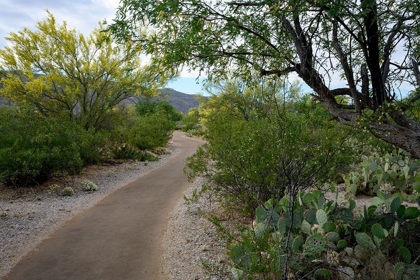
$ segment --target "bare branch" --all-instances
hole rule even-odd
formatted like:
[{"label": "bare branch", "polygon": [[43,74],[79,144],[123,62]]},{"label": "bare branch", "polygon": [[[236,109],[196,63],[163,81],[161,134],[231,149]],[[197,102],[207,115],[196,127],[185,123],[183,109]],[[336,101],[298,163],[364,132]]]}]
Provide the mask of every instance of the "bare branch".
[{"label": "bare branch", "polygon": [[419,65],[418,61],[417,61],[414,59],[412,59],[412,63],[414,75],[416,79],[418,87],[420,87],[420,76]]},{"label": "bare branch", "polygon": [[242,6],[246,7],[257,6],[262,6],[266,4],[265,2],[256,3],[248,2],[228,2],[227,5],[232,6]]}]

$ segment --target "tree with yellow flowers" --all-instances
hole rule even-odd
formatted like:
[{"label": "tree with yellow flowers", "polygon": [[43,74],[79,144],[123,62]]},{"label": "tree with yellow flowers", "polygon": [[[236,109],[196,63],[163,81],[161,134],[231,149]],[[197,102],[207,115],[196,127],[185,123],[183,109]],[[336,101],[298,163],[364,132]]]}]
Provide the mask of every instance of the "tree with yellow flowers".
[{"label": "tree with yellow flowers", "polygon": [[128,43],[117,46],[101,28],[94,30],[88,37],[67,26],[66,22],[60,25],[49,11],[46,19],[37,23],[35,32],[26,28],[16,33],[11,33],[6,39],[12,44],[0,51],[0,65],[3,75],[0,81],[1,87],[0,96],[13,101],[18,106],[27,104],[33,106],[44,116],[62,116],[74,120],[86,129],[95,128],[100,128],[110,112],[123,101],[132,96],[142,94],[153,94],[159,82],[164,81],[151,67],[141,66],[139,50],[134,44]]}]

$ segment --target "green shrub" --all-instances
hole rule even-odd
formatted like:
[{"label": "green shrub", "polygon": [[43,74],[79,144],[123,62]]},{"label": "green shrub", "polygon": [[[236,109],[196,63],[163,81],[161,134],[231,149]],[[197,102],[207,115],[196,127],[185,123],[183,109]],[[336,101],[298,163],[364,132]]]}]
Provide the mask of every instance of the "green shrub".
[{"label": "green shrub", "polygon": [[174,123],[181,120],[182,118],[182,113],[177,111],[169,102],[165,100],[163,101],[155,101],[147,99],[146,100],[142,100],[137,103],[136,106],[136,112],[141,116],[147,116],[152,115],[158,112],[164,113],[169,120]]},{"label": "green shrub", "polygon": [[137,104],[134,111],[125,110],[125,119],[121,121],[119,125],[115,125],[108,135],[112,143],[110,148],[113,157],[119,159],[126,159],[141,160],[145,156],[139,150],[153,149],[164,146],[171,137],[170,132],[175,128],[175,117],[170,114],[175,113],[179,113],[166,108],[169,106],[174,110],[170,103],[160,102],[144,101]]},{"label": "green shrub", "polygon": [[65,170],[71,174],[79,173],[83,166],[83,162],[80,156],[78,146],[72,140],[68,132],[69,127],[52,119],[47,119],[39,117],[35,114],[26,113],[19,113],[15,110],[2,109],[0,112],[0,120],[2,131],[0,138],[0,178],[7,183],[12,184],[34,184],[42,182],[46,180],[55,172]]},{"label": "green shrub", "polygon": [[140,153],[139,160],[142,161],[148,162],[153,161],[158,161],[159,159],[158,157],[147,151],[141,151]]},{"label": "green shrub", "polygon": [[66,196],[73,196],[75,193],[73,189],[74,188],[69,187],[65,187],[63,190],[63,194],[61,195]]},{"label": "green shrub", "polygon": [[90,192],[96,191],[98,190],[98,186],[94,183],[89,180],[84,180],[82,183],[82,187],[84,191],[92,191]]},{"label": "green shrub", "polygon": [[[265,104],[249,105],[249,113],[235,107],[225,111],[227,105],[223,104],[220,109],[216,108],[211,116],[206,119],[205,144],[198,149],[195,155],[190,158],[187,163],[189,178],[204,177],[215,185],[211,189],[229,201],[242,204],[247,211],[251,211],[263,202],[271,198],[281,198],[288,187],[295,186],[299,189],[304,189],[318,183],[332,180],[353,161],[354,157],[349,149],[345,140],[351,131],[329,120],[325,110],[305,98],[299,108],[291,106],[285,110],[277,111],[271,102],[266,104],[266,108],[257,108]],[[239,101],[233,100],[227,104],[239,104],[243,103],[239,96]]]},{"label": "green shrub", "polygon": [[115,159],[125,159],[138,160],[141,156],[141,151],[137,148],[129,144],[124,143],[120,145],[116,144],[115,143],[116,146],[111,149],[112,153],[112,157]]},{"label": "green shrub", "polygon": [[21,185],[42,183],[48,179],[56,172],[65,172],[71,175],[79,173],[86,164],[99,161],[100,155],[100,150],[98,146],[103,142],[101,137],[93,134],[93,132],[84,130],[79,126],[72,122],[66,121],[62,121],[52,118],[45,118],[27,109],[20,111],[14,109],[0,108],[0,127],[2,132],[0,135],[0,180],[9,184]]},{"label": "green shrub", "polygon": [[60,188],[60,186],[56,184],[54,184],[49,187],[49,188],[52,192],[57,193],[59,192]]},{"label": "green shrub", "polygon": [[76,125],[72,123],[71,127],[74,129],[74,133],[72,137],[72,141],[78,145],[79,149],[80,156],[83,161],[84,166],[92,164],[98,164],[104,156],[105,148],[108,144],[109,140],[107,139],[109,134],[105,131],[97,131],[91,130],[87,131]]},{"label": "green shrub", "polygon": [[170,131],[172,130],[173,126],[173,122],[170,121],[163,112],[159,111],[158,112],[147,116],[139,117],[133,127],[129,130],[128,135],[128,142],[139,149],[144,150],[149,149],[153,149],[162,146],[164,146],[171,137]]},{"label": "green shrub", "polygon": [[167,155],[171,153],[169,150],[163,147],[157,147],[153,152],[158,155]]},{"label": "green shrub", "polygon": [[181,127],[182,131],[190,133],[192,135],[201,135],[203,134],[203,130],[202,126],[200,122],[200,117],[199,112],[197,108],[191,108],[188,113],[184,116],[181,122]]}]

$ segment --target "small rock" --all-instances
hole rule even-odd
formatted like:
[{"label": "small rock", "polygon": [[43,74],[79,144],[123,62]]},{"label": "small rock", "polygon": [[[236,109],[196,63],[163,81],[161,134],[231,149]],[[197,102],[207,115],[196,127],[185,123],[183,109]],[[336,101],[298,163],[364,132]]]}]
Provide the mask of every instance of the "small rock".
[{"label": "small rock", "polygon": [[367,253],[365,249],[359,245],[357,245],[354,249],[354,254],[357,258],[361,260],[366,259],[367,255]]},{"label": "small rock", "polygon": [[347,265],[354,268],[358,267],[360,264],[360,262],[358,260],[351,256],[343,256],[341,260]]},{"label": "small rock", "polygon": [[338,273],[339,280],[353,280],[355,276],[354,270],[352,268],[348,267],[339,266],[338,269],[339,272]]},{"label": "small rock", "polygon": [[352,256],[354,254],[353,250],[354,249],[350,247],[346,247],[345,249],[344,247],[344,251],[350,256]]}]

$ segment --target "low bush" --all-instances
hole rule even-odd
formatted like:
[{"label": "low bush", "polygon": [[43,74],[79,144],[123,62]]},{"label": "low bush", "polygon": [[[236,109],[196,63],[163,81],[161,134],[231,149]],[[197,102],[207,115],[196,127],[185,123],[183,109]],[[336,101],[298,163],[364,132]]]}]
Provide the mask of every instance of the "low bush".
[{"label": "low bush", "polygon": [[114,144],[114,148],[111,148],[112,156],[115,159],[123,159],[138,160],[141,156],[141,151],[137,148],[129,144],[124,143],[122,144]]},{"label": "low bush", "polygon": [[89,180],[84,180],[82,183],[82,187],[84,191],[92,191],[90,192],[96,191],[98,190],[98,186],[94,183]]},{"label": "low bush", "polygon": [[240,110],[235,107],[227,110],[229,104],[243,104],[240,98],[226,102],[226,96],[220,96],[223,102],[220,110],[214,109],[212,114],[206,120],[205,142],[187,162],[187,171],[190,179],[202,177],[213,183],[211,190],[216,192],[226,200],[243,205],[244,210],[252,212],[258,205],[271,198],[280,199],[289,187],[294,186],[299,190],[328,181],[333,180],[347,170],[350,163],[354,162],[355,158],[346,140],[352,131],[347,128],[340,126],[335,122],[328,120],[328,115],[325,109],[313,103],[307,98],[280,111],[269,109],[276,104],[269,103],[265,105],[260,103],[248,106],[249,111]]},{"label": "low bush", "polygon": [[73,196],[75,193],[73,189],[74,188],[69,187],[65,187],[63,190],[63,191],[62,195],[65,196]]},{"label": "low bush", "polygon": [[164,146],[171,137],[171,134],[169,133],[173,128],[174,123],[169,120],[163,112],[159,111],[153,114],[137,118],[137,120],[132,128],[128,131],[127,138],[129,143],[134,146],[141,150],[152,149],[159,147]]},{"label": "low bush", "polygon": [[187,132],[188,137],[189,136],[202,136],[204,132],[200,121],[200,117],[199,112],[197,108],[191,108],[188,113],[184,116],[181,122],[181,127],[182,131]]},{"label": "low bush", "polygon": [[35,112],[28,110],[19,111],[15,109],[0,108],[0,127],[2,132],[0,135],[0,180],[9,184],[19,185],[36,184],[42,183],[51,177],[55,172],[64,172],[71,175],[79,173],[86,164],[100,161],[100,146],[103,142],[102,138],[90,131],[85,130],[71,122],[60,121],[56,119],[41,117]]},{"label": "low bush", "polygon": [[136,105],[136,112],[141,116],[147,116],[152,115],[158,112],[162,113],[166,115],[167,119],[174,123],[181,120],[183,116],[181,112],[177,111],[169,102],[165,100],[163,101],[155,101],[146,99],[139,101]]},{"label": "low bush", "polygon": [[169,150],[164,147],[158,147],[154,149],[153,152],[158,155],[167,155],[171,153]]}]

